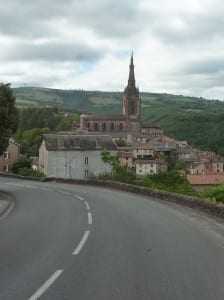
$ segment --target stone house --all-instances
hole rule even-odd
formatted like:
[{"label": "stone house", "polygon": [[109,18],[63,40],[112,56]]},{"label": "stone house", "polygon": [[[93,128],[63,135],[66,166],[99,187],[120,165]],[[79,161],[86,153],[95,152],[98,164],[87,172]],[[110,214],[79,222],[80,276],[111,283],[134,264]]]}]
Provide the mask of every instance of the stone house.
[{"label": "stone house", "polygon": [[42,142],[39,151],[39,165],[40,171],[44,173],[48,177],[64,178],[85,179],[92,175],[96,176],[102,173],[113,171],[110,165],[103,162],[101,158],[101,150],[108,150],[112,155],[116,155],[117,151],[116,145],[112,140],[111,136],[107,135],[85,135],[63,134],[44,134]]},{"label": "stone house", "polygon": [[132,148],[130,147],[123,147],[119,149],[118,150],[117,155],[119,158],[121,166],[126,167],[130,169],[133,169],[134,167],[133,159],[133,155]]},{"label": "stone house", "polygon": [[198,150],[190,147],[191,146],[187,146],[183,147],[179,147],[178,152],[178,160],[186,162],[190,161],[194,161],[198,159],[197,158]]},{"label": "stone house", "polygon": [[135,143],[137,144],[133,144],[133,158],[136,159],[143,159],[145,160],[149,159],[153,159],[154,157],[154,152],[155,152],[152,144],[148,143]]},{"label": "stone house", "polygon": [[214,187],[219,185],[224,184],[224,174],[218,173],[214,174],[201,174],[203,175],[189,174],[188,173],[187,178],[191,185],[195,190],[200,191],[205,190],[203,189]]},{"label": "stone house", "polygon": [[157,174],[160,172],[167,172],[167,163],[163,161],[159,160],[136,160],[135,163],[136,175],[139,176],[145,176],[149,174],[150,175]]},{"label": "stone house", "polygon": [[208,165],[203,162],[195,161],[197,162],[189,162],[191,163],[187,164],[187,168],[188,168],[190,174],[205,174],[205,169],[209,168],[208,167]]},{"label": "stone house", "polygon": [[12,166],[14,162],[15,161],[19,158],[20,154],[20,149],[21,149],[20,145],[15,142],[14,139],[11,138],[10,137],[8,146],[4,153],[0,157],[0,172],[5,172],[10,173],[12,170]]}]

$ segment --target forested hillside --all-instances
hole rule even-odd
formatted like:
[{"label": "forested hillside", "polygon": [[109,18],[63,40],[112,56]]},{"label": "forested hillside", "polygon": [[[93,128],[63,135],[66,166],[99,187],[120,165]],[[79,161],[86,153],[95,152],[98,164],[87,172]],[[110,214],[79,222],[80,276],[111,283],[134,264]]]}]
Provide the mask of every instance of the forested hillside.
[{"label": "forested hillside", "polygon": [[[176,138],[184,140],[188,140],[191,145],[202,149],[215,151],[224,156],[224,102],[216,100],[207,100],[202,98],[179,96],[167,94],[147,93],[141,93],[142,105],[142,120],[159,125],[164,129],[165,133]],[[31,88],[26,87],[13,89],[17,99],[16,103],[19,108],[26,108],[31,106],[38,107],[45,107],[50,106],[56,107],[61,111],[71,111],[81,113],[86,112],[110,114],[121,113],[121,102],[122,92],[116,92],[87,91],[79,90],[63,90],[40,88]]]}]

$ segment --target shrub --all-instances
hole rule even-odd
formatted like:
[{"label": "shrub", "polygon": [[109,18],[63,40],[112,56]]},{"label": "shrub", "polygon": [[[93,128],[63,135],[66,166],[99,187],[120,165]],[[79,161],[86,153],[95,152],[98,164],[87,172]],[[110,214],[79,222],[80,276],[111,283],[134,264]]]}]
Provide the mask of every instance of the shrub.
[{"label": "shrub", "polygon": [[12,168],[12,172],[16,174],[18,174],[20,169],[27,168],[31,169],[32,160],[29,158],[25,156],[22,156],[20,157],[13,163]]},{"label": "shrub", "polygon": [[221,203],[223,203],[224,205],[224,185],[221,185],[216,187],[208,189],[207,189],[202,192],[201,193],[200,195],[205,198],[209,199],[211,201],[215,201]]}]

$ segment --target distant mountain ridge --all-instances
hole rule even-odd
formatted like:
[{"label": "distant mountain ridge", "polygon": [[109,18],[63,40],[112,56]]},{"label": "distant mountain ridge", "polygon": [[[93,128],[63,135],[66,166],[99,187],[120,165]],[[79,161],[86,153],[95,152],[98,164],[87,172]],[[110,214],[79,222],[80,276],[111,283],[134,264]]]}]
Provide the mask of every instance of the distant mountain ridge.
[{"label": "distant mountain ridge", "polygon": [[[217,100],[210,100],[194,97],[188,97],[180,95],[175,95],[163,93],[139,93],[142,100],[142,117],[143,121],[151,122],[158,125],[164,129],[165,133],[176,138],[188,140],[190,144],[204,149],[217,151],[220,154],[224,155],[224,141],[223,137],[224,127],[224,102]],[[117,114],[121,113],[121,102],[122,92],[87,91],[81,90],[66,90],[32,87],[13,88],[16,99],[16,103],[18,107],[27,107],[34,106],[38,107],[51,106],[56,106],[64,110],[68,110],[75,111],[80,113],[85,112],[89,112],[101,114]]]}]

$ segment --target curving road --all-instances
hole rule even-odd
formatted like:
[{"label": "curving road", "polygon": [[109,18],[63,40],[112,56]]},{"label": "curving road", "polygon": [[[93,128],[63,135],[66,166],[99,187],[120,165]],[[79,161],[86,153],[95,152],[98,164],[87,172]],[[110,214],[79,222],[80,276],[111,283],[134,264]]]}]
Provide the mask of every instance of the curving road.
[{"label": "curving road", "polygon": [[65,300],[125,300],[158,300],[162,299],[171,300],[224,300],[224,225],[223,221],[205,215],[197,211],[142,196],[109,189],[52,183],[41,183],[0,178],[0,190],[9,191],[13,199],[14,209],[6,216],[0,217],[0,300],[27,300],[42,299]]}]

